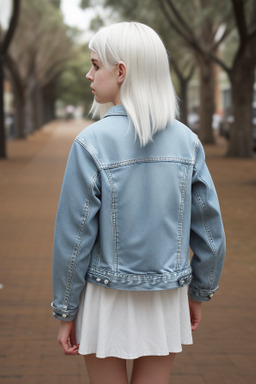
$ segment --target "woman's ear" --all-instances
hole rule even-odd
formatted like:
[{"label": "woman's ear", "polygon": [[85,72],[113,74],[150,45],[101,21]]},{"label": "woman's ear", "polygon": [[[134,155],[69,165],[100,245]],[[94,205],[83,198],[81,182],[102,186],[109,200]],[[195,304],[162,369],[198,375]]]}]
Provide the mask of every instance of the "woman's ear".
[{"label": "woman's ear", "polygon": [[122,84],[125,78],[126,74],[126,66],[124,62],[120,61],[118,64],[118,83]]}]

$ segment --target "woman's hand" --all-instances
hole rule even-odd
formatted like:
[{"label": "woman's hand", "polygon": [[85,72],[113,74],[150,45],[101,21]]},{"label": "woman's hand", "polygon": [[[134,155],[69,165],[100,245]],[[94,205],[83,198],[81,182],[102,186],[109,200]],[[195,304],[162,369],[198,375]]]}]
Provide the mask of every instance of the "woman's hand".
[{"label": "woman's hand", "polygon": [[79,346],[76,341],[75,324],[74,320],[69,322],[60,321],[60,325],[58,335],[58,341],[61,346],[64,353],[70,355],[79,355],[78,350]]},{"label": "woman's hand", "polygon": [[191,323],[191,327],[192,331],[195,331],[198,327],[202,318],[202,303],[189,299],[189,304]]}]

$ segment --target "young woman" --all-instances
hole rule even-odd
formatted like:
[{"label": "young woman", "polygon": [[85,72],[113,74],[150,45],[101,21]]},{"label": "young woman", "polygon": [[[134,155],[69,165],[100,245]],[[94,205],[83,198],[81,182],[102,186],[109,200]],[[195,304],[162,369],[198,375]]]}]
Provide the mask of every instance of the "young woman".
[{"label": "young woman", "polygon": [[[85,129],[74,141],[67,164],[56,220],[53,268],[54,301],[52,305],[55,317],[60,320],[59,341],[65,354],[84,355],[91,383],[127,384],[126,359],[134,360],[131,384],[168,384],[174,354],[182,351],[182,344],[192,344],[191,330],[197,329],[201,319],[201,303],[210,300],[217,289],[223,264],[225,249],[225,238],[217,196],[212,180],[206,165],[203,148],[197,136],[175,119],[177,110],[176,99],[169,70],[168,56],[160,37],[148,26],[133,22],[124,22],[101,29],[90,42],[92,68],[86,77],[90,82],[94,101],[91,112],[95,116],[103,118]],[[190,262],[189,246],[194,252]]]}]

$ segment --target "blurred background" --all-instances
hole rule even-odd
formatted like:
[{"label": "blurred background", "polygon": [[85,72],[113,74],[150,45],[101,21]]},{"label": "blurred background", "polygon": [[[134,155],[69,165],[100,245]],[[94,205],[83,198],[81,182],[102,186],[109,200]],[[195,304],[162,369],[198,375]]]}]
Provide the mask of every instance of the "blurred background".
[{"label": "blurred background", "polygon": [[0,384],[89,384],[82,357],[73,359],[62,354],[57,341],[58,322],[52,319],[50,303],[52,299],[51,271],[54,225],[59,195],[69,151],[74,139],[91,121],[88,115],[92,101],[91,90],[85,76],[91,67],[88,41],[98,28],[118,21],[135,20],[148,24],[160,34],[168,51],[173,82],[179,99],[180,119],[199,135],[205,149],[207,164],[213,177],[219,197],[227,240],[227,253],[219,290],[210,304],[204,304],[202,324],[194,336],[194,346],[185,347],[181,355],[177,355],[170,384],[254,384],[256,375],[256,334],[255,330],[256,310],[255,300],[256,280],[256,168],[255,164],[256,146],[256,0],[4,0],[0,0],[0,308]]},{"label": "blurred background", "polygon": [[180,100],[180,119],[199,135],[204,144],[213,144],[216,140],[216,135],[220,135],[228,140],[227,155],[234,157],[253,157],[256,144],[256,90],[255,75],[256,53],[256,5],[254,0],[241,1],[231,0],[222,1],[212,0],[129,0],[21,0],[0,0],[0,79],[3,101],[0,100],[0,136],[1,142],[0,157],[6,157],[5,141],[15,138],[24,138],[51,120],[58,118],[75,118],[87,115],[92,101],[90,89],[84,77],[90,67],[90,55],[87,44],[94,31],[102,26],[123,20],[136,20],[152,26],[162,37],[169,53],[171,70],[176,91]]}]

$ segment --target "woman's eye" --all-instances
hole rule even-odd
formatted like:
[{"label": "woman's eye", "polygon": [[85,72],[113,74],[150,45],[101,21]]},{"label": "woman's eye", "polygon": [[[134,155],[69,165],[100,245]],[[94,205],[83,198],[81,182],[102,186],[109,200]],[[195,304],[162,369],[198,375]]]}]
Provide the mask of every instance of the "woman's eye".
[{"label": "woman's eye", "polygon": [[95,70],[98,70],[99,68],[99,66],[94,63],[93,62],[93,66]]}]

